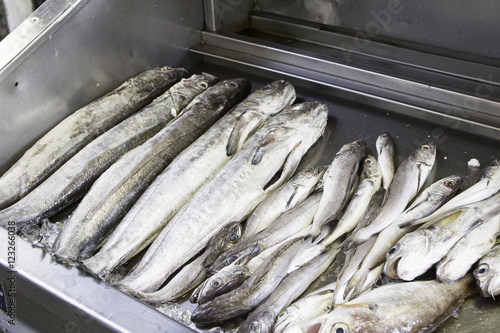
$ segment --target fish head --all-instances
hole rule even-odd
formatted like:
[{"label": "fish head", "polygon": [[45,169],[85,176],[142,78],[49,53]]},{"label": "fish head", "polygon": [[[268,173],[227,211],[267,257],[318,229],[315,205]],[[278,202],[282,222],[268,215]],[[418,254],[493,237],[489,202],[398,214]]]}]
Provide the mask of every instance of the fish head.
[{"label": "fish head", "polygon": [[222,228],[210,241],[207,246],[207,250],[211,251],[209,255],[205,261],[205,265],[211,265],[216,258],[223,252],[227,250],[233,246],[238,243],[241,238],[243,229],[241,223],[238,221],[233,221]]},{"label": "fish head", "polygon": [[390,153],[393,154],[394,146],[394,141],[390,134],[388,133],[384,133],[380,135],[379,135],[376,141],[376,147],[378,154],[380,154],[385,150],[389,150]]},{"label": "fish head", "polygon": [[482,296],[487,297],[493,297],[500,294],[500,272],[487,262],[482,260],[477,268],[473,272],[474,277],[475,277],[478,285],[481,292]]},{"label": "fish head", "polygon": [[276,322],[274,328],[276,330],[282,331],[288,326],[299,319],[301,314],[300,309],[296,304],[292,303],[292,304],[279,314],[276,318]]},{"label": "fish head", "polygon": [[345,144],[344,144],[336,154],[334,158],[337,158],[343,155],[350,154],[355,154],[361,156],[365,155],[366,145],[365,141],[361,140],[355,140],[355,141]]},{"label": "fish head", "polygon": [[482,178],[487,179],[496,183],[500,183],[500,161],[496,159],[493,159],[484,169]]},{"label": "fish head", "polygon": [[208,274],[211,275],[215,274],[224,268],[232,264],[243,265],[262,252],[263,248],[257,244],[254,243],[242,242],[231,248],[226,251],[219,256],[208,269]]},{"label": "fish head", "polygon": [[364,159],[363,164],[362,179],[369,179],[381,181],[382,174],[381,173],[377,159],[373,156],[369,155]]},{"label": "fish head", "polygon": [[243,323],[238,330],[238,332],[253,333],[268,333],[273,331],[273,327],[276,319],[275,313],[272,311],[266,311],[268,310],[262,312],[255,316],[251,315]]},{"label": "fish head", "polygon": [[373,304],[366,304],[346,304],[336,305],[338,308],[329,313],[320,316],[308,321],[302,328],[304,333],[348,333],[371,332],[370,326],[377,321],[376,310],[377,306]]},{"label": "fish head", "polygon": [[454,175],[444,178],[432,185],[430,189],[431,193],[429,193],[429,197],[435,196],[435,200],[437,204],[441,204],[453,195],[460,187],[463,183],[462,177]]},{"label": "fish head", "polygon": [[244,97],[248,95],[251,89],[251,83],[249,79],[243,78],[235,78],[237,79],[232,79],[221,81],[206,90],[209,94],[205,95],[204,98],[210,98],[211,104],[217,105],[215,104],[226,105],[227,109],[231,108],[241,101]]},{"label": "fish head", "polygon": [[198,94],[204,91],[215,84],[219,81],[217,77],[213,75],[206,73],[200,74],[195,74],[187,78],[183,78],[180,82],[179,86],[183,88],[179,89],[179,93],[182,93],[182,90],[190,90],[198,92]]},{"label": "fish head", "polygon": [[165,66],[158,69],[162,74],[163,76],[168,78],[170,80],[179,80],[183,78],[188,76],[188,71],[183,68],[178,68],[169,66]]},{"label": "fish head", "polygon": [[272,116],[278,112],[290,106],[293,102],[295,100],[296,94],[294,86],[290,82],[283,80],[277,80],[270,83],[255,91],[252,95],[256,94],[255,95],[256,99],[264,102],[264,105],[261,105],[259,109],[261,109],[264,111],[268,110],[273,113],[268,116]]},{"label": "fish head", "polygon": [[249,276],[249,273],[245,266],[231,265],[226,267],[213,276],[209,278],[194,291],[192,298],[195,296],[196,300],[199,304],[205,303],[220,295],[224,294],[233,290],[240,286]]},{"label": "fish head", "polygon": [[434,165],[437,149],[435,144],[432,140],[423,144],[417,149],[413,152],[411,156],[418,165],[421,165],[432,168],[433,164]]}]

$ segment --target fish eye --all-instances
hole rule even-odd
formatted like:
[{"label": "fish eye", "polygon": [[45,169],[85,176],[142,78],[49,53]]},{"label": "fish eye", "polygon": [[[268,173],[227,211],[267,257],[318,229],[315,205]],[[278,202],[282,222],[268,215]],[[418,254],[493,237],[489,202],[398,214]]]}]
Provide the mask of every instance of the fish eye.
[{"label": "fish eye", "polygon": [[220,279],[217,279],[212,282],[212,287],[216,288],[220,286],[222,283]]},{"label": "fish eye", "polygon": [[272,85],[269,84],[261,88],[261,91],[268,91],[272,89],[273,88]]},{"label": "fish eye", "polygon": [[388,255],[391,255],[395,253],[397,249],[398,248],[394,247],[392,248],[388,251]]},{"label": "fish eye", "polygon": [[238,236],[234,234],[231,234],[229,237],[230,242],[232,243],[236,243],[238,239]]},{"label": "fish eye", "polygon": [[484,264],[480,266],[474,271],[474,275],[479,276],[480,276],[488,272],[489,270],[489,266],[486,264]]},{"label": "fish eye", "polygon": [[203,89],[207,89],[208,88],[208,84],[205,82],[200,82],[199,84],[198,82],[198,86]]},{"label": "fish eye", "polygon": [[425,144],[420,147],[424,150],[430,150],[431,149],[430,145],[426,144]]},{"label": "fish eye", "polygon": [[174,68],[170,67],[167,67],[167,70],[172,70]]},{"label": "fish eye", "polygon": [[369,165],[373,164],[373,160],[371,158],[367,158],[366,160],[365,158],[365,164]]},{"label": "fish eye", "polygon": [[497,161],[496,160],[492,160],[494,161],[490,162],[488,166],[491,166],[492,167],[497,165]]},{"label": "fish eye", "polygon": [[340,323],[338,323],[334,325],[331,331],[331,333],[349,333],[349,329],[346,324]]},{"label": "fish eye", "polygon": [[444,184],[445,186],[449,188],[454,188],[452,187],[456,186],[456,182],[454,181],[446,181]]},{"label": "fish eye", "polygon": [[230,86],[228,87],[237,88],[238,86],[239,85],[235,82],[233,81],[228,84]]},{"label": "fish eye", "polygon": [[259,333],[261,330],[261,328],[259,324],[260,323],[254,322],[251,324],[250,331],[250,332],[257,333]]},{"label": "fish eye", "polygon": [[303,172],[306,174],[313,174],[313,172],[314,172],[312,168],[308,168],[310,169],[307,169]]}]

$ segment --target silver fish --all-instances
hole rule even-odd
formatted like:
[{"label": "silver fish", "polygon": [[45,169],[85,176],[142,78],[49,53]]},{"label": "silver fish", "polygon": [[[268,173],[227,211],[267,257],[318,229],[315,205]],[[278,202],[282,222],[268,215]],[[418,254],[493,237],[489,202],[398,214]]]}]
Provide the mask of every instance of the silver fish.
[{"label": "silver fish", "polygon": [[239,327],[238,332],[253,332],[268,333],[272,332],[278,314],[306,290],[312,282],[318,278],[332,263],[339,251],[337,243],[332,246],[316,257],[293,272],[288,274],[275,289],[255,310],[250,313],[245,321]]},{"label": "silver fish", "polygon": [[473,273],[481,293],[485,297],[494,297],[500,294],[500,244],[491,249],[488,253],[479,260],[477,268],[475,269]]},{"label": "silver fish", "polygon": [[[240,123],[239,130],[244,132],[239,135],[240,139],[246,138],[245,133],[250,134],[272,116],[280,112],[295,99],[295,91],[293,85],[285,81],[273,81],[261,89],[253,92],[242,102],[237,105],[173,160],[171,164],[160,174],[134,205],[109,237],[106,242],[98,253],[84,262],[85,267],[96,275],[106,276],[112,269],[124,263],[150,244],[163,228],[194,193],[226,163],[231,159],[224,153],[230,135],[234,130],[235,124]],[[250,114],[245,117],[250,128],[242,127],[239,119],[248,112]],[[249,121],[254,118],[261,122]]]},{"label": "silver fish", "polygon": [[[56,173],[60,175],[61,170],[67,170],[66,177],[70,179],[69,174],[77,175],[77,169],[86,172],[98,160],[103,167],[111,164],[127,151],[142,143],[152,136],[173,119],[172,110],[176,110],[176,116],[199,94],[217,82],[217,78],[209,74],[194,75],[187,79],[182,80],[141,111],[131,116],[118,125],[109,130],[86,146]],[[106,224],[94,217],[99,211],[94,202],[90,205],[85,205],[86,199],[84,199],[65,224],[55,243],[53,250],[58,258],[68,262],[73,262],[94,249],[102,240],[113,225],[113,218],[109,215],[101,214],[102,218],[106,220]],[[102,173],[99,169],[92,172],[95,177]]]},{"label": "silver fish", "polygon": [[411,154],[398,168],[393,180],[389,186],[385,196],[383,205],[376,217],[364,228],[358,231],[352,235],[350,247],[356,246],[377,234],[394,222],[397,217],[403,212],[408,204],[422,187],[433,167],[435,161],[436,151],[436,145],[432,142],[424,144]]},{"label": "silver fish", "polygon": [[319,231],[322,225],[329,221],[334,220],[344,207],[346,203],[359,167],[359,163],[365,153],[365,141],[358,140],[344,145],[336,154],[331,164],[323,177],[323,196],[313,222],[313,232]]},{"label": "silver fish", "polygon": [[159,304],[172,301],[184,295],[199,284],[204,281],[207,276],[207,270],[209,265],[216,259],[218,255],[238,242],[241,237],[242,233],[241,223],[236,221],[228,224],[217,234],[211,239],[207,247],[201,255],[192,262],[182,268],[166,285],[156,292],[148,293],[137,293],[136,297],[146,302],[154,304]]},{"label": "silver fish", "polygon": [[272,193],[261,202],[246,220],[243,240],[259,232],[267,227],[282,214],[303,201],[309,194],[315,190],[315,187],[325,171],[325,167],[313,167],[315,168],[305,169],[298,173],[278,189]]},{"label": "silver fish", "polygon": [[439,263],[436,268],[436,275],[439,280],[447,283],[456,281],[463,277],[478,260],[489,252],[495,244],[497,237],[500,232],[500,215],[496,215],[461,238],[448,253]]},{"label": "silver fish", "polygon": [[0,209],[7,207],[23,197],[41,183],[82,148],[94,139],[129,116],[142,108],[168,89],[171,85],[187,75],[187,71],[181,68],[163,67],[146,71],[128,80],[113,91],[76,111],[63,120],[40,139],[0,178]]},{"label": "silver fish", "polygon": [[442,259],[458,241],[462,237],[469,232],[492,217],[500,212],[500,193],[494,196],[480,202],[463,207],[458,210],[447,215],[441,215],[442,218],[428,227],[419,229],[403,236],[398,242],[387,254],[386,262],[384,268],[384,274],[391,278],[397,278],[409,281],[414,279],[427,271],[433,265]]},{"label": "silver fish", "polygon": [[210,324],[223,322],[249,312],[256,308],[256,306],[270,295],[277,287],[284,277],[290,264],[291,259],[302,249],[311,243],[312,237],[306,238],[299,238],[291,240],[278,248],[259,266],[252,276],[248,279],[238,288],[230,292],[217,297],[210,301],[199,305],[193,312],[191,320],[195,323],[200,324]]},{"label": "silver fish", "polygon": [[[303,155],[322,134],[326,126],[328,110],[325,104],[313,102],[294,105],[275,116],[251,137],[239,152],[209,181],[200,188],[171,220],[156,239],[138,264],[118,285],[126,291],[152,291],[158,288],[172,273],[204,247],[210,238],[229,222],[244,219],[266,196],[284,183],[295,171]],[[280,174],[278,179],[273,178],[276,174]]]},{"label": "silver fish", "polygon": [[376,148],[378,156],[378,162],[380,166],[382,177],[383,188],[387,190],[394,177],[395,172],[394,159],[394,141],[389,133],[384,133],[379,135],[376,141]]},{"label": "silver fish", "polygon": [[449,313],[449,309],[467,296],[468,292],[468,287],[472,281],[472,276],[468,275],[458,282],[444,284],[437,280],[387,284],[365,293],[354,299],[337,307],[331,312],[309,321],[302,325],[302,332],[335,333],[367,332],[376,333],[399,332],[421,332],[432,327],[433,323],[445,314]]}]

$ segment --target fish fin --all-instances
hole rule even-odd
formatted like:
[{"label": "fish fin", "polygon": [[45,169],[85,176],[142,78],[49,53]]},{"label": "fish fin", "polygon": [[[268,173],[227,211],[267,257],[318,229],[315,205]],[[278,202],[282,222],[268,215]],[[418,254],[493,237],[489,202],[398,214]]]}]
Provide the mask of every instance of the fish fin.
[{"label": "fish fin", "polygon": [[231,156],[234,155],[241,145],[242,135],[246,126],[247,126],[248,122],[245,116],[244,117],[245,113],[243,113],[236,121],[230,135],[226,148],[226,152],[227,156]]},{"label": "fish fin", "polygon": [[265,153],[266,148],[272,147],[272,143],[276,142],[276,136],[274,132],[275,131],[269,131],[258,148],[256,150],[253,156],[252,161],[252,165],[258,165],[261,161]]},{"label": "fish fin", "polygon": [[[301,142],[299,142],[288,154],[283,163],[281,167],[270,179],[266,184],[263,189],[263,190],[267,191],[271,187],[276,184],[281,184],[287,179],[289,179],[298,166],[301,156],[296,160],[294,153],[297,149]],[[271,189],[271,191],[273,190],[275,189]]]},{"label": "fish fin", "polygon": [[288,199],[285,207],[287,210],[290,209],[291,204],[294,197],[295,197],[298,190],[298,187],[296,186],[295,185],[293,193],[291,195]]}]

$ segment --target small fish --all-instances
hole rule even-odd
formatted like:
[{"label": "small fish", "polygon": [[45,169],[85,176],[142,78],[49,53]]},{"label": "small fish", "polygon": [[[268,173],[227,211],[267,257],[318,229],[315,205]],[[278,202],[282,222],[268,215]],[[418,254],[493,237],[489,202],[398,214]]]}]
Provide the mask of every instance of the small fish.
[{"label": "small fish", "polygon": [[488,253],[479,260],[477,268],[475,269],[473,273],[482,296],[487,297],[494,297],[500,294],[500,244],[491,249]]},{"label": "small fish", "polygon": [[386,193],[382,207],[376,217],[364,228],[359,230],[352,235],[350,247],[356,246],[367,240],[372,236],[377,234],[394,222],[399,215],[403,212],[408,204],[422,187],[434,165],[436,153],[436,146],[432,141],[421,146],[408,157],[398,168],[390,185]]},{"label": "small fish", "polygon": [[380,166],[382,177],[383,188],[387,190],[394,177],[395,172],[394,159],[394,141],[389,133],[384,133],[379,135],[376,141],[376,148],[378,156],[378,162]]}]

